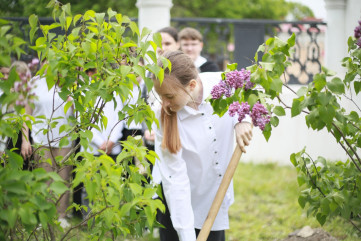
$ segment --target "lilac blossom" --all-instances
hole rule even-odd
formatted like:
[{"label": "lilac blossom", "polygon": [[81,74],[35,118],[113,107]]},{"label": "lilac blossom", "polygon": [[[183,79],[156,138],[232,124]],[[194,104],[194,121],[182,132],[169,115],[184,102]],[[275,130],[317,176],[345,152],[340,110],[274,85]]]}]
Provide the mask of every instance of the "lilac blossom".
[{"label": "lilac blossom", "polygon": [[242,102],[242,105],[241,103],[240,109],[238,113],[239,116],[238,119],[239,122],[242,122],[246,115],[248,115],[250,111],[250,107],[248,103],[246,102]]},{"label": "lilac blossom", "polygon": [[355,28],[354,31],[354,37],[357,39],[361,37],[361,24]]},{"label": "lilac blossom", "polygon": [[241,122],[250,111],[250,107],[248,103],[244,102],[241,103],[241,104],[237,101],[236,101],[231,104],[230,103],[229,110],[229,115],[232,117],[234,117],[237,112],[238,116],[238,121]]},{"label": "lilac blossom", "polygon": [[263,132],[264,129],[266,124],[270,122],[270,116],[267,110],[261,103],[257,102],[253,107],[250,116],[254,125],[259,127]]},{"label": "lilac blossom", "polygon": [[252,89],[254,87],[254,83],[250,81],[250,77],[246,79],[244,89],[247,90]]},{"label": "lilac blossom", "polygon": [[217,99],[221,98],[223,94],[227,97],[230,97],[232,93],[231,90],[231,88],[227,86],[227,84],[223,81],[221,80],[218,84],[214,86],[211,92],[212,97],[213,99]]},{"label": "lilac blossom", "polygon": [[241,109],[241,107],[238,101],[233,102],[231,105],[230,103],[229,110],[229,115],[232,117],[234,117],[236,113],[239,113]]},{"label": "lilac blossom", "polygon": [[226,81],[229,86],[234,88],[237,89],[243,87],[244,81],[245,80],[244,75],[242,71],[243,70],[239,71],[236,70],[226,73]]}]

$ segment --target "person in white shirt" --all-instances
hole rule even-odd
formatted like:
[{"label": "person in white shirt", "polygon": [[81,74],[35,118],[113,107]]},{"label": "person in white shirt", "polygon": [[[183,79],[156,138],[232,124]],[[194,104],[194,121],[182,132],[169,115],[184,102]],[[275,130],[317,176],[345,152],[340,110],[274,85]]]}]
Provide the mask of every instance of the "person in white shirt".
[{"label": "person in white shirt", "polygon": [[[68,141],[66,145],[59,147],[60,139],[64,137],[67,133],[59,133],[60,127],[64,124],[69,124],[69,117],[73,115],[73,111],[70,107],[65,114],[64,111],[64,107],[67,102],[72,100],[68,98],[65,102],[59,95],[61,89],[56,83],[49,91],[45,77],[35,76],[35,86],[31,91],[36,97],[33,104],[34,104],[32,109],[28,103],[25,105],[26,113],[35,117],[37,122],[32,125],[31,135],[34,145],[40,146],[38,149],[32,148],[29,137],[29,132],[26,125],[24,125],[25,130],[22,140],[21,153],[24,158],[34,157],[37,167],[43,168],[48,172],[57,172],[65,181],[69,183],[71,174],[72,166],[69,165],[60,167],[56,160],[56,156],[65,156],[71,150],[72,144],[70,137],[67,137]],[[57,212],[58,210],[60,224],[64,229],[70,226],[66,219],[66,211],[69,205],[70,192],[68,191],[63,194],[58,203]],[[49,120],[57,122],[57,126],[53,127],[47,123]],[[49,164],[46,160],[48,159],[52,160],[52,164]],[[46,134],[43,130],[48,130]],[[41,116],[46,118],[37,118]]]},{"label": "person in white shirt", "polygon": [[[157,114],[160,120],[160,128],[156,129],[155,150],[159,157],[153,171],[153,182],[161,181],[166,204],[170,214],[171,224],[167,223],[167,217],[159,212],[160,216],[156,219],[167,228],[160,230],[160,237],[161,241],[169,240],[194,241],[205,220],[233,152],[234,134],[235,132],[237,142],[243,152],[247,152],[244,147],[249,145],[252,135],[252,124],[248,122],[238,123],[238,120],[226,114],[222,117],[213,114],[213,110],[209,102],[205,102],[211,91],[212,87],[218,83],[221,77],[219,72],[219,78],[208,78],[212,73],[207,73],[200,77],[192,60],[188,55],[180,51],[166,52],[162,55],[169,59],[172,64],[172,70],[165,69],[164,80],[161,84],[153,75],[154,87],[162,101],[162,107]],[[228,208],[233,203],[233,189],[232,184],[228,190],[210,233],[208,240],[215,240],[220,241],[225,240],[225,229],[229,228]],[[161,62],[157,63],[162,66]]]}]

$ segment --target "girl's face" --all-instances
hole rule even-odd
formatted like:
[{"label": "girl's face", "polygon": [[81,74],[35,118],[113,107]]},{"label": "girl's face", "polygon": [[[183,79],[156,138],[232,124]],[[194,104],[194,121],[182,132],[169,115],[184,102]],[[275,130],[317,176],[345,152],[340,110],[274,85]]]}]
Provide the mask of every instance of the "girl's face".
[{"label": "girl's face", "polygon": [[161,86],[159,82],[160,81],[155,81],[154,86],[155,89],[162,101],[162,106],[166,109],[164,110],[169,111],[176,112],[180,110],[186,105],[192,101],[192,97],[189,93],[189,87],[187,86],[183,88],[179,86],[176,84],[174,84],[176,80],[171,76],[165,76],[164,80],[163,81]]},{"label": "girl's face", "polygon": [[175,41],[175,40],[172,36],[167,33],[163,32],[161,32],[162,42],[162,47],[163,51],[175,51],[179,49],[179,43]]}]

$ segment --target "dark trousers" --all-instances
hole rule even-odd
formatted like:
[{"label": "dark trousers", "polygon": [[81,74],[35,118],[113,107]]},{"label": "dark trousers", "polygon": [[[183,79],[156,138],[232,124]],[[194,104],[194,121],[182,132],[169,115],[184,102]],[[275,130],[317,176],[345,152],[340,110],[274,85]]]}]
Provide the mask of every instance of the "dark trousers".
[{"label": "dark trousers", "polygon": [[[165,227],[159,229],[160,241],[179,241],[179,239],[177,233],[172,224],[168,207],[165,200],[161,200],[165,206],[165,213],[162,213],[162,212],[158,210],[157,215],[157,221]],[[225,233],[224,229],[219,231],[211,231],[208,237],[207,241],[225,241]],[[196,235],[197,237],[200,231],[200,230],[195,228]],[[163,188],[162,189],[163,197],[164,197]]]}]

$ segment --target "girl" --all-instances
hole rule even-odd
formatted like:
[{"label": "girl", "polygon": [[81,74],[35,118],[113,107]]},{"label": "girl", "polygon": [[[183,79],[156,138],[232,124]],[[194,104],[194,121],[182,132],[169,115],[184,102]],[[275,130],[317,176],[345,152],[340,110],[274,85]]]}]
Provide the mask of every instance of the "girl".
[{"label": "girl", "polygon": [[[65,114],[64,112],[64,107],[67,101],[71,101],[69,98],[66,102],[59,97],[60,88],[56,83],[49,91],[46,81],[46,77],[34,76],[35,86],[32,90],[32,93],[37,97],[34,101],[33,109],[27,102],[25,106],[26,113],[33,116],[38,119],[37,122],[32,125],[31,135],[34,146],[41,146],[39,149],[33,150],[29,137],[29,132],[28,128],[25,124],[24,127],[25,131],[22,140],[21,153],[24,158],[29,158],[33,156],[37,167],[43,168],[48,172],[57,172],[65,181],[69,183],[71,175],[72,167],[68,165],[60,167],[56,160],[56,156],[63,156],[63,157],[71,151],[72,145],[70,138],[68,138],[68,144],[60,148],[59,145],[60,138],[66,134],[64,133],[59,133],[60,126],[64,124],[69,124],[69,117],[74,115],[71,107]],[[66,218],[66,211],[69,205],[69,200],[70,194],[67,190],[61,197],[58,202],[57,211],[59,215],[59,221],[62,228],[71,227]],[[57,124],[54,128],[46,122],[51,119],[53,123],[56,119]],[[46,120],[38,118],[41,116],[45,116]],[[51,159],[51,164],[46,161],[47,159]],[[48,133],[44,133],[43,130],[48,130]]]},{"label": "girl", "polygon": [[[216,74],[217,78],[208,78],[216,73],[205,73],[204,78],[200,78],[191,58],[179,50],[174,52],[165,52],[163,56],[171,61],[172,70],[166,69],[162,84],[153,76],[154,86],[162,101],[162,107],[158,114],[161,123],[160,128],[156,129],[155,150],[159,157],[153,172],[153,178],[155,182],[161,181],[167,208],[166,214],[159,213],[157,220],[167,228],[160,230],[160,240],[171,240],[194,241],[205,220],[233,152],[233,133],[236,133],[237,142],[243,152],[247,152],[244,147],[249,145],[252,135],[252,124],[247,122],[238,123],[236,119],[226,115],[221,117],[214,115],[211,105],[204,100],[209,96],[212,87],[220,81],[220,73]],[[229,228],[228,209],[233,201],[233,189],[231,184],[213,226],[208,240],[225,240],[224,230]],[[162,66],[161,62],[157,63]]]}]

